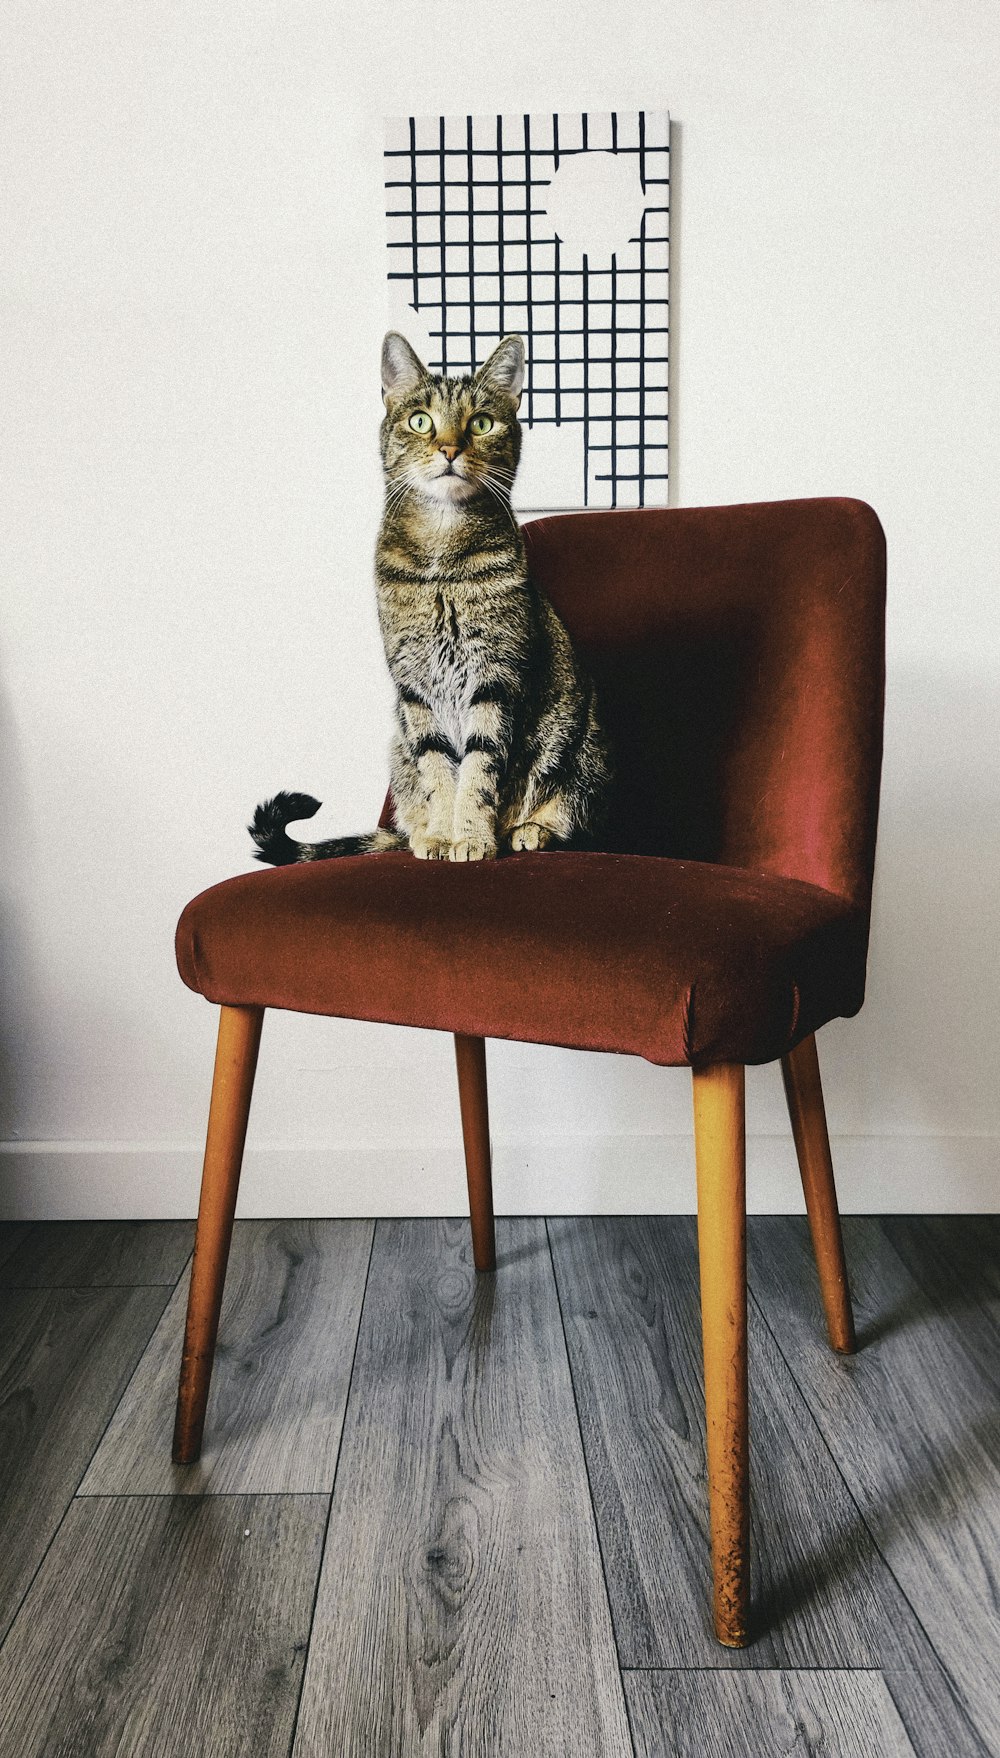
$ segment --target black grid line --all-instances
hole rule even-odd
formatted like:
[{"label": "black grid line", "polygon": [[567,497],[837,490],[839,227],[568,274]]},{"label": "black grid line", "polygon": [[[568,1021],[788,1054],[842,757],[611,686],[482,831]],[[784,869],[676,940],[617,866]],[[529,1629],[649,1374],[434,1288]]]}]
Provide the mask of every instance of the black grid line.
[{"label": "black grid line", "polygon": [[[439,159],[440,165],[439,234],[440,270],[442,281],[445,277],[447,261],[446,252],[445,173],[446,142],[445,138],[446,122],[445,117],[439,117]],[[440,371],[446,375],[448,371],[447,346],[447,331],[444,327],[441,338],[441,356]]]},{"label": "black grid line", "polygon": [[[612,328],[612,335],[610,339],[611,368],[612,412],[617,408],[617,336],[616,332],[617,302],[617,280],[616,253],[612,253],[611,262],[611,305],[610,320]],[[617,437],[613,432],[610,457],[611,464],[612,506],[617,505],[617,472],[618,446],[615,442]],[[613,141],[616,141],[617,128],[615,116],[613,114]]]},{"label": "black grid line", "polygon": [[[406,285],[410,305],[424,320],[436,352],[427,365],[442,373],[473,373],[508,329],[523,333],[529,363],[520,418],[525,427],[564,428],[582,433],[578,506],[663,504],[668,477],[669,235],[669,140],[666,114],[612,112],[608,115],[435,118],[411,117],[396,126],[386,148],[387,279]],[[607,152],[634,157],[644,203],[637,231],[608,261],[596,260],[593,251],[575,258],[552,227],[544,196],[565,161],[585,153]]]},{"label": "black grid line", "polygon": [[[589,297],[588,254],[583,255],[582,345],[583,377],[583,433],[584,455],[584,507],[589,505],[590,420],[591,416],[589,374]],[[586,139],[586,126],[584,126],[584,139]]]},{"label": "black grid line", "polygon": [[[563,144],[547,150],[555,155],[556,151],[565,158],[592,150],[600,150],[586,145],[576,148],[568,148]],[[639,155],[643,149],[640,145],[630,146],[620,145],[612,150],[623,156]],[[410,157],[409,149],[392,149],[386,148],[384,157],[389,158]],[[479,157],[496,158],[495,149],[491,148],[473,148],[474,156]],[[431,156],[437,158],[438,150],[436,146],[431,148],[416,148],[417,158]],[[503,149],[503,157],[520,157],[523,151],[520,147]],[[446,156],[457,157],[466,155],[464,147],[446,149]],[[667,177],[655,180],[662,182],[668,181]],[[587,119],[584,115],[584,133]]]},{"label": "black grid line", "polygon": [[468,268],[470,291],[469,322],[469,355],[470,361],[474,360],[476,349],[476,332],[474,286],[475,240],[475,216],[473,182],[473,120],[471,116],[466,117],[466,148],[468,172]]},{"label": "black grid line", "polygon": [[416,160],[415,118],[411,117],[409,121],[410,141],[411,181],[412,223],[411,245],[412,253],[413,305],[417,307],[419,299],[418,264],[418,242]]},{"label": "black grid line", "polygon": [[[526,309],[527,313],[526,332],[527,359],[534,362],[532,257],[531,208],[530,199],[526,204],[525,226],[526,244]],[[531,157],[530,116],[526,114],[523,118],[526,186],[531,187]],[[532,379],[529,375],[526,386],[526,422],[530,429],[534,400]]]}]

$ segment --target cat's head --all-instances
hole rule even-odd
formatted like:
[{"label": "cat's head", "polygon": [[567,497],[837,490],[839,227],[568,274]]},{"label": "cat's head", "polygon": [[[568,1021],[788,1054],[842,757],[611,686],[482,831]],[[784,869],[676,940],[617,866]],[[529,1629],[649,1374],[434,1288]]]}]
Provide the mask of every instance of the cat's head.
[{"label": "cat's head", "polygon": [[521,432],[517,418],[525,367],[524,345],[519,335],[506,335],[474,376],[446,377],[433,374],[425,367],[403,336],[393,331],[386,334],[382,351],[382,388],[386,411],[381,430],[382,454],[388,492],[397,486],[414,490],[427,500],[442,506],[460,507],[479,494],[489,498],[509,496],[520,454]]}]

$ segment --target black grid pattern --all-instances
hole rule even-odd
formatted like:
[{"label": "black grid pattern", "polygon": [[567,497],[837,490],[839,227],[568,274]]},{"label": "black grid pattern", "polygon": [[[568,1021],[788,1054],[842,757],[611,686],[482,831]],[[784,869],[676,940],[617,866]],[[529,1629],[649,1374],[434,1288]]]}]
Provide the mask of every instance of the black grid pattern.
[{"label": "black grid pattern", "polygon": [[[526,425],[582,428],[580,506],[666,505],[668,472],[669,240],[669,121],[665,112],[402,119],[387,124],[386,175],[389,281],[403,283],[411,307],[425,316],[438,353],[427,365],[439,373],[475,371],[504,332],[519,331],[525,338],[529,365],[520,417]],[[597,151],[637,156],[642,192],[647,201],[626,262],[568,261],[545,208],[545,191],[564,158]]]}]

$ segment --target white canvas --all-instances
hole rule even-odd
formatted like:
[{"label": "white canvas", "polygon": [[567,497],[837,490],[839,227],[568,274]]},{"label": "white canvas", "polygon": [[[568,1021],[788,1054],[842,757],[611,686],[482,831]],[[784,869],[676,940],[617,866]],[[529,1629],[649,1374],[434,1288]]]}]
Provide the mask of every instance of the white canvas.
[{"label": "white canvas", "polygon": [[526,435],[514,502],[519,511],[666,505],[668,480],[669,198],[669,118],[665,111],[397,118],[386,124],[387,325],[403,332],[434,372],[468,373],[482,363],[502,334],[516,330],[525,338],[529,365],[520,414]]}]

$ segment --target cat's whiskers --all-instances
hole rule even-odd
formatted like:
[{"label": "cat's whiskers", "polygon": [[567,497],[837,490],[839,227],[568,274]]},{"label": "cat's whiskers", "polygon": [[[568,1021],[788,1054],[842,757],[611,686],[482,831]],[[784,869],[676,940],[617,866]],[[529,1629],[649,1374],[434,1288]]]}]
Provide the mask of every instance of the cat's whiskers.
[{"label": "cat's whiskers", "polygon": [[482,465],[482,476],[498,484],[503,483],[513,483],[515,472],[495,461]]},{"label": "cat's whiskers", "polygon": [[511,495],[514,481],[514,472],[506,472],[495,466],[490,466],[488,470],[484,472],[485,479],[494,486],[498,488],[509,497]]},{"label": "cat's whiskers", "polygon": [[511,510],[508,499],[502,494],[498,488],[493,486],[487,475],[483,475],[480,479],[482,485],[502,509],[509,521],[515,533],[519,535],[519,528]]},{"label": "cat's whiskers", "polygon": [[406,499],[412,487],[408,477],[397,477],[388,479],[383,512],[384,519],[396,511]]},{"label": "cat's whiskers", "polygon": [[489,489],[491,494],[495,494],[505,503],[510,503],[510,487],[503,482],[497,482],[496,476],[482,476],[483,489]]},{"label": "cat's whiskers", "polygon": [[504,472],[492,465],[484,474],[485,481],[491,486],[498,490],[509,500],[512,493],[514,478],[514,472]]}]

